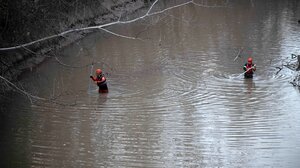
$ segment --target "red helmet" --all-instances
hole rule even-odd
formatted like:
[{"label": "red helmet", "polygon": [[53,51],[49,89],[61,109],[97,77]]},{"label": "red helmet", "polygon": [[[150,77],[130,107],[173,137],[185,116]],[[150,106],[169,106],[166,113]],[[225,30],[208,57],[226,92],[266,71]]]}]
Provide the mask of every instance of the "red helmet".
[{"label": "red helmet", "polygon": [[248,59],[248,63],[252,63],[252,58],[250,56]]},{"label": "red helmet", "polygon": [[99,75],[103,72],[102,71],[101,69],[97,69],[96,72],[97,75]]}]

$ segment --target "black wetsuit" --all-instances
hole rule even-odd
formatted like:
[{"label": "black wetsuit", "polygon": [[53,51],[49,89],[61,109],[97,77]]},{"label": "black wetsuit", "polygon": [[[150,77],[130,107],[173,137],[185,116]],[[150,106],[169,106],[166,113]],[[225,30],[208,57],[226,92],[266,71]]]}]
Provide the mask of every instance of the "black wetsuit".
[{"label": "black wetsuit", "polygon": [[250,64],[246,63],[243,68],[246,72],[247,71],[247,72],[244,73],[244,77],[247,78],[253,78],[253,71],[255,71],[255,69],[253,69],[247,70],[249,71],[246,70],[253,67],[254,65],[255,64]]}]

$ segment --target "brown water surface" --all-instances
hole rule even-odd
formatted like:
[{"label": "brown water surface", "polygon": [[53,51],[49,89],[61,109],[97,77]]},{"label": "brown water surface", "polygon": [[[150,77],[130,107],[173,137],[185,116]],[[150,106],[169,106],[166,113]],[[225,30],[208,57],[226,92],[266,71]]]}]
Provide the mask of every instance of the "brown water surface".
[{"label": "brown water surface", "polygon": [[[201,7],[191,4],[176,8],[159,15],[152,16],[130,24],[116,25],[108,29],[123,35],[140,38],[136,40],[124,38],[101,32],[94,33],[57,53],[57,59],[51,58],[33,71],[23,75],[20,82],[25,90],[40,97],[51,99],[56,103],[36,101],[32,104],[26,96],[15,94],[1,98],[4,102],[1,107],[0,142],[2,167],[140,167],[297,167],[300,163],[300,91],[289,83],[295,72],[285,68],[277,74],[277,67],[291,60],[291,53],[300,54],[300,26],[297,22],[300,17],[300,2],[295,0],[283,1],[254,1],[229,1],[226,7],[214,8]],[[98,67],[103,69],[108,79],[109,93],[98,95],[96,86],[90,81],[89,76]],[[248,56],[252,56],[258,67],[253,79],[243,79],[242,68]],[[242,47],[241,57],[235,58]],[[208,1],[213,3],[222,1]]]}]

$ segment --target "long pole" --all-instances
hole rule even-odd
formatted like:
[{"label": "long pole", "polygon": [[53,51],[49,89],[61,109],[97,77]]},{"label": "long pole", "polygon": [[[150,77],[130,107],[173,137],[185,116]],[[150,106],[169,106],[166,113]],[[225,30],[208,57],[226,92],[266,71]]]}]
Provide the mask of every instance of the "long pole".
[{"label": "long pole", "polygon": [[254,66],[257,66],[255,65],[253,66],[247,70],[236,77],[241,77],[239,76],[243,75],[249,71],[254,68]]}]

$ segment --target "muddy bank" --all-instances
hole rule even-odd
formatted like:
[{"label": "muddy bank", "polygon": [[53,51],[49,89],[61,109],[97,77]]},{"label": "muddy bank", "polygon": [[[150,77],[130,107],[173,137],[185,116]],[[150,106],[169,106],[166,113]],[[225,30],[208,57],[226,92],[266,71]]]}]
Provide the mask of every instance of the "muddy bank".
[{"label": "muddy bank", "polygon": [[[108,0],[94,1],[65,1],[61,0],[57,2],[37,0],[28,2],[26,1],[10,1],[6,0],[2,4],[0,12],[1,14],[0,20],[1,24],[0,28],[1,36],[0,35],[1,48],[16,46],[37,40],[49,36],[58,34],[64,31],[91,26],[99,25],[116,21],[120,18],[125,20],[131,17],[135,17],[143,14],[153,1],[147,0],[130,0],[112,1]],[[55,38],[34,44],[27,47],[22,47],[18,49],[6,51],[0,51],[0,75],[11,81],[16,80],[19,75],[26,70],[30,70],[40,63],[46,58],[52,56],[55,51],[81,38],[92,31],[84,31],[67,34],[67,36]],[[8,88],[2,80],[0,93]]]}]

